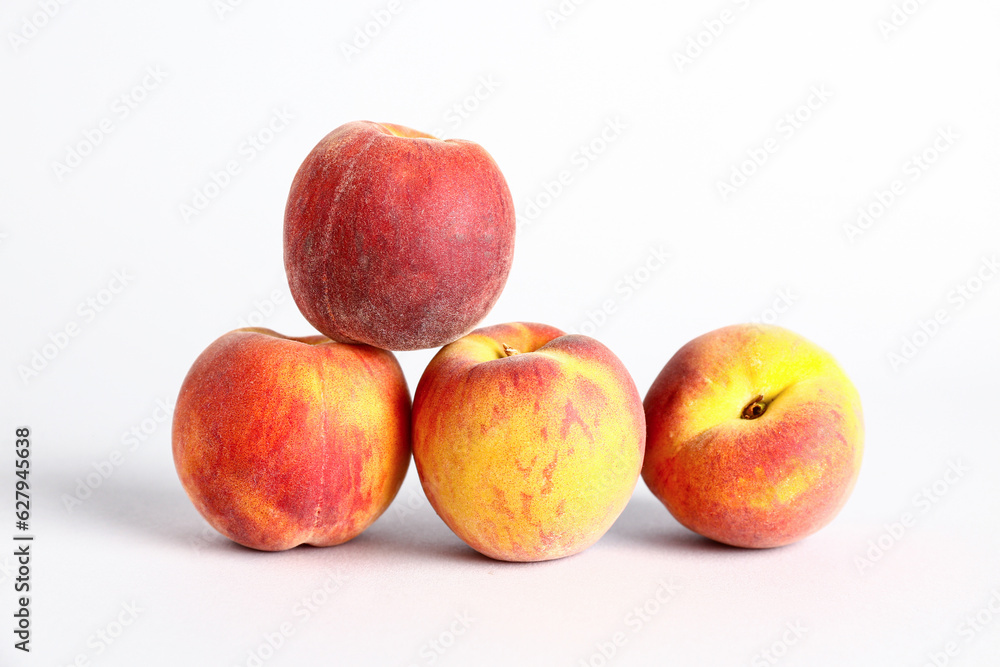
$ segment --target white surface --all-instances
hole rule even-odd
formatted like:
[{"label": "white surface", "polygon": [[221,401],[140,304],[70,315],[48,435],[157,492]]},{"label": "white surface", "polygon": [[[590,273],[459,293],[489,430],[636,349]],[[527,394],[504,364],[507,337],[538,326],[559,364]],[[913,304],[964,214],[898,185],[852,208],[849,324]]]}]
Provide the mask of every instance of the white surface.
[{"label": "white surface", "polygon": [[[980,631],[963,624],[1000,592],[997,403],[1000,280],[994,279],[960,309],[948,294],[1000,251],[998,5],[981,0],[926,3],[887,40],[877,26],[894,11],[891,1],[642,3],[590,0],[553,29],[545,16],[558,2],[405,2],[362,53],[348,61],[340,47],[389,3],[244,2],[220,19],[211,0],[181,3],[68,2],[21,48],[0,44],[2,107],[0,254],[3,368],[0,378],[0,543],[13,544],[13,432],[19,424],[33,428],[32,654],[22,655],[5,629],[0,664],[189,665],[253,665],[249,655],[286,622],[293,632],[263,664],[599,665],[618,631],[625,640],[607,664],[772,665],[760,652],[773,646],[782,665],[921,665],[955,641],[949,664],[993,665],[1000,650],[1000,613],[985,611]],[[186,370],[203,348],[278,293],[265,325],[293,336],[311,332],[288,296],[281,259],[281,224],[287,188],[300,161],[326,131],[355,118],[388,121],[478,141],[492,153],[507,176],[523,223],[508,288],[485,323],[530,319],[577,330],[610,298],[616,311],[593,334],[619,353],[643,394],[669,356],[688,339],[722,325],[759,317],[786,291],[792,304],[777,320],[831,350],[859,386],[869,427],[864,467],[854,495],[835,523],[794,547],[759,552],[728,549],[697,538],[676,524],[640,483],[633,501],[602,542],[577,557],[535,565],[508,565],[479,557],[452,535],[425,502],[413,469],[394,505],[367,533],[342,547],[263,554],[237,547],[209,529],[184,495],[172,466],[168,423],[157,423],[157,399],[172,403]],[[850,243],[842,226],[898,177],[906,190],[868,231]],[[723,202],[715,184],[771,137],[778,149],[735,195]],[[694,63],[679,72],[673,55],[727,7],[734,19]],[[241,170],[206,210],[185,223],[179,209],[232,159]],[[114,130],[61,182],[52,165],[106,117]],[[71,322],[81,329],[36,378],[23,382],[16,369]],[[910,362],[893,370],[888,356],[942,308],[948,319]],[[61,499],[117,449],[125,460],[71,513]],[[917,181],[911,180],[905,163],[934,142],[939,128],[952,128],[959,138]],[[78,308],[123,270],[133,278],[92,320]],[[814,86],[832,94],[792,136],[777,124],[809,99]],[[661,248],[671,256],[629,299],[619,283]],[[11,547],[0,547],[0,609],[10,624],[14,603]],[[268,125],[277,109],[294,117],[252,160],[244,141]],[[13,0],[0,9],[3,34],[18,31],[41,3]],[[914,497],[946,474],[952,461],[970,468],[929,507]],[[148,67],[166,74],[126,116],[115,99],[142,84]],[[615,121],[623,127],[596,161],[581,161],[577,151]],[[134,602],[142,611],[109,647],[96,636]],[[563,170],[569,184],[539,216],[528,207]],[[476,92],[482,77],[493,87],[457,127],[449,110]],[[412,389],[433,351],[398,354]],[[856,563],[879,537],[892,548],[862,573]],[[908,511],[916,521],[897,541],[884,533]],[[131,450],[123,435],[144,422],[151,434]],[[664,605],[655,600],[661,579],[680,587]],[[313,594],[326,601],[306,618],[297,605]],[[639,622],[633,608],[647,605],[655,612]]]}]

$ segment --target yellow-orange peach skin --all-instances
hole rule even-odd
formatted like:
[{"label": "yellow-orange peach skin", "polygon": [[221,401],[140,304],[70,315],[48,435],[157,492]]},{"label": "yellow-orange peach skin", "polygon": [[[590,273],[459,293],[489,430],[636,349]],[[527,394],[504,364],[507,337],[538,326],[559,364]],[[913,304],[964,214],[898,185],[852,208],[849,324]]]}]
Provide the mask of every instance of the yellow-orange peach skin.
[{"label": "yellow-orange peach skin", "polygon": [[181,387],[173,424],[173,453],[178,475],[194,505],[213,527],[234,541],[259,550],[278,551],[304,543],[327,547],[344,542],[359,534],[385,510],[400,487],[409,462],[410,397],[401,369],[392,353],[368,346],[337,343],[323,337],[289,338],[265,329],[242,329],[228,333],[211,344],[194,363]]},{"label": "yellow-orange peach skin", "polygon": [[539,324],[515,323],[482,328],[440,350],[425,370],[414,396],[414,457],[426,496],[446,524],[471,547],[492,558],[510,561],[537,561],[557,558],[580,552],[600,539],[623,510],[639,477],[644,449],[645,429],[640,397],[628,372],[613,353],[596,340]]},{"label": "yellow-orange peach skin", "polygon": [[762,325],[736,325],[710,332],[689,342],[672,357],[655,380],[644,401],[649,437],[642,478],[680,523],[701,535],[730,545],[759,548],[779,546],[798,541],[829,523],[844,505],[854,486],[861,464],[864,434],[861,401],[851,381],[828,353],[802,337],[781,327]]}]

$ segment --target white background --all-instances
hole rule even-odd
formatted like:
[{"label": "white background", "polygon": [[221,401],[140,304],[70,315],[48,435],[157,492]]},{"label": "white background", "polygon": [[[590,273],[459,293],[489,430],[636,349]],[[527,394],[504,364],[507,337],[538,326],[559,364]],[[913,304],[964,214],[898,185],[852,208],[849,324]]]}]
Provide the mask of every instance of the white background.
[{"label": "white background", "polygon": [[[435,665],[922,665],[929,662],[991,666],[1000,652],[1000,607],[997,392],[1000,279],[980,267],[998,254],[999,5],[989,0],[909,1],[900,28],[884,35],[894,0],[817,3],[771,0],[665,3],[588,0],[554,23],[557,2],[404,2],[357,54],[343,52],[388,2],[307,3],[247,0],[221,15],[216,2],[67,2],[46,20],[41,1],[10,0],[1,7],[0,268],[3,366],[0,377],[0,544],[0,665],[256,665],[338,664]],[[357,118],[391,122],[479,142],[495,157],[509,181],[521,223],[508,287],[484,324],[527,319],[592,333],[622,358],[643,394],[667,359],[687,340],[720,326],[762,317],[797,331],[833,352],[859,388],[867,417],[866,455],[857,488],[842,514],[821,532],[789,548],[753,552],[717,546],[682,529],[640,483],[619,522],[590,550],[562,561],[525,565],[492,562],[467,549],[431,511],[412,468],[392,508],[363,535],[340,547],[266,554],[238,547],[215,533],[190,505],[175,475],[161,401],[172,405],[187,368],[213,339],[251,319],[291,336],[312,333],[287,294],[281,251],[283,210],[290,182],[303,157],[330,129]],[[32,428],[32,654],[12,649],[14,427]],[[845,230],[897,179],[902,193],[858,235]],[[181,214],[231,160],[240,170],[196,215]],[[399,353],[411,390],[434,351]],[[725,199],[718,188],[737,168],[755,172]],[[777,148],[759,168],[743,163],[771,137]],[[293,118],[279,133],[265,132],[276,110]],[[57,165],[76,149],[87,154],[66,174]],[[957,135],[942,153],[932,148],[940,130]],[[661,248],[670,259],[655,271],[642,267]],[[568,183],[553,199],[545,190],[565,170]],[[914,179],[913,156],[937,158]],[[272,652],[265,641],[283,628],[292,632]],[[621,288],[625,276],[644,281],[636,292]],[[87,146],[104,119],[111,131]],[[306,618],[302,598],[322,601]],[[250,135],[270,142],[250,151]],[[792,133],[786,115],[803,119]]]}]

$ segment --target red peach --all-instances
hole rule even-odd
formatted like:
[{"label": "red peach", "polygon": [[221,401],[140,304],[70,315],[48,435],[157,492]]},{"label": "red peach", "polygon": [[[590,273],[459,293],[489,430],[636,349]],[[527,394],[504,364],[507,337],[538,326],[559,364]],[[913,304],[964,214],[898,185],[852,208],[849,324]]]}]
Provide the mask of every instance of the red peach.
[{"label": "red peach", "polygon": [[506,282],[513,256],[515,217],[513,202],[506,181],[492,157],[477,143],[455,139],[443,140],[397,125],[360,121],[345,124],[324,137],[303,162],[292,183],[285,212],[284,259],[291,292],[304,317],[323,334],[337,341],[364,343],[396,351],[435,347],[451,342],[472,329],[492,309]]},{"label": "red peach", "polygon": [[410,396],[400,366],[391,352],[367,346],[337,343],[320,336],[288,338],[266,329],[234,330],[215,341],[198,357],[182,384],[173,421],[173,455],[179,478],[195,506],[214,528],[234,541],[259,550],[278,551],[304,543],[323,547],[339,544],[357,536],[385,510],[400,487],[409,463]]}]

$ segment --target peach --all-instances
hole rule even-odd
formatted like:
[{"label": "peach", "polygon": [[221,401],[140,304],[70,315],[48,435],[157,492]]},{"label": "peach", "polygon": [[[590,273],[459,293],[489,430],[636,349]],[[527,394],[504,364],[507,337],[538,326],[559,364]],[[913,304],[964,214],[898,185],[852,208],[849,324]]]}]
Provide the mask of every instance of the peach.
[{"label": "peach", "polygon": [[403,126],[360,121],[345,124],[324,137],[306,157],[292,182],[285,212],[284,259],[292,295],[305,318],[322,333],[336,341],[365,343],[394,351],[438,347],[467,333],[492,309],[506,282],[513,256],[515,217],[513,202],[506,181],[492,157],[477,143],[454,139],[443,141]]},{"label": "peach", "polygon": [[426,368],[414,394],[413,425],[414,458],[424,490],[432,506],[449,527],[472,548],[496,560],[537,561],[563,557],[580,552],[598,540],[621,514],[638,480],[643,457],[645,429],[641,400],[631,377],[617,357],[597,340],[581,335],[567,335],[554,327],[531,323],[512,323],[481,328],[441,349]]},{"label": "peach", "polygon": [[410,396],[400,366],[391,352],[363,345],[337,343],[320,336],[289,338],[266,329],[250,328],[229,332],[212,343],[196,360],[182,384],[173,420],[173,456],[181,483],[197,509],[216,530],[242,545],[272,552],[304,544],[327,546],[339,544],[357,536],[385,510],[401,486],[410,459]]},{"label": "peach", "polygon": [[795,333],[776,326],[746,324],[725,327],[696,338],[682,347],[667,363],[650,388],[644,402],[649,436],[642,476],[648,486],[680,523],[703,536],[734,546],[760,548],[787,545],[814,533],[833,519],[849,497],[859,473],[863,448],[863,417],[859,395],[848,377],[827,352]]}]

